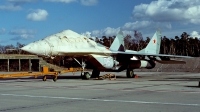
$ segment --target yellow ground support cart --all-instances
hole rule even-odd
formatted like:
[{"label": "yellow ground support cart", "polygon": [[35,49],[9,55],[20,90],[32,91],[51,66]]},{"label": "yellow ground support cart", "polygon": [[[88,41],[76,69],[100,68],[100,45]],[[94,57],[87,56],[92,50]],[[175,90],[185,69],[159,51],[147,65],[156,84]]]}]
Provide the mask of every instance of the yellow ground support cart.
[{"label": "yellow ground support cart", "polygon": [[36,78],[39,76],[43,76],[43,81],[46,81],[48,75],[53,76],[53,81],[56,81],[59,74],[61,74],[69,72],[75,72],[83,70],[80,68],[73,68],[65,69],[61,71],[54,71],[50,72],[48,67],[44,66],[43,69],[43,71],[41,72],[22,72],[12,73],[0,74],[0,78],[12,78],[21,77],[34,76]]}]

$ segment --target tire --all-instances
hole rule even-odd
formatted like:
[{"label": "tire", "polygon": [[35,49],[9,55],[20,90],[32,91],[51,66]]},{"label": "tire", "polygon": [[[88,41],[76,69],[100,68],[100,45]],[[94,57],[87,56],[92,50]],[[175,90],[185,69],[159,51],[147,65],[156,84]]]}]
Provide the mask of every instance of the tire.
[{"label": "tire", "polygon": [[84,79],[89,80],[91,76],[89,72],[84,72],[84,76],[83,74],[82,79]]},{"label": "tire", "polygon": [[133,78],[135,76],[134,73],[133,69],[127,69],[126,74],[127,78]]}]

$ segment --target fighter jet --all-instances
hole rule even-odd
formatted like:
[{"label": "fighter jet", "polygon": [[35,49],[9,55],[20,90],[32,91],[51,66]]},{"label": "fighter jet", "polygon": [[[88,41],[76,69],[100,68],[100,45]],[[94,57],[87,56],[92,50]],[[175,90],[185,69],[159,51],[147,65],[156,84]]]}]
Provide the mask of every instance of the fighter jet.
[{"label": "fighter jet", "polygon": [[[182,61],[178,61],[169,59],[172,58],[188,58],[187,56],[169,55],[163,54],[159,54],[160,50],[161,38],[161,33],[158,29],[155,33],[146,48],[139,51],[126,50],[124,46],[124,39],[123,32],[119,31],[110,48],[102,45],[90,39],[83,35],[81,35],[73,31],[69,30],[65,30],[59,33],[51,35],[43,39],[29,44],[21,48],[23,50],[34,54],[51,57],[58,56],[69,56],[79,63],[83,70],[81,76],[87,79],[91,77],[99,77],[100,71],[119,72],[126,70],[126,75],[129,79],[135,76],[135,75],[133,70],[143,68],[151,69],[155,67],[156,62],[166,64],[182,64],[186,62]],[[92,66],[93,71],[91,76],[89,72],[84,71],[87,66],[86,61],[93,65]]]}]

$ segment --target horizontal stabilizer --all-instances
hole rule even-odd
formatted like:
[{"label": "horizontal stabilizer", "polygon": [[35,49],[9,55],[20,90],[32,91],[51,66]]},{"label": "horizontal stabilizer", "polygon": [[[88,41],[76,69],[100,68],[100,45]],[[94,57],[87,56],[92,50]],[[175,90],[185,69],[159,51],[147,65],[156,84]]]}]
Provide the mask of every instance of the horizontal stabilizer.
[{"label": "horizontal stabilizer", "polygon": [[161,60],[156,60],[156,62],[163,64],[186,64],[186,62],[184,61],[169,60],[165,61]]}]

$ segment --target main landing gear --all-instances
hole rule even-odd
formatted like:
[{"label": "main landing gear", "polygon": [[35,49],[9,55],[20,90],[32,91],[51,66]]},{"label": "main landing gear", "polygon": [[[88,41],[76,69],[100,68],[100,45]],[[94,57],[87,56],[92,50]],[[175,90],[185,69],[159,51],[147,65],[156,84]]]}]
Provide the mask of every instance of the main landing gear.
[{"label": "main landing gear", "polygon": [[135,78],[136,74],[135,76],[133,69],[131,69],[127,68],[126,74],[127,78]]}]

